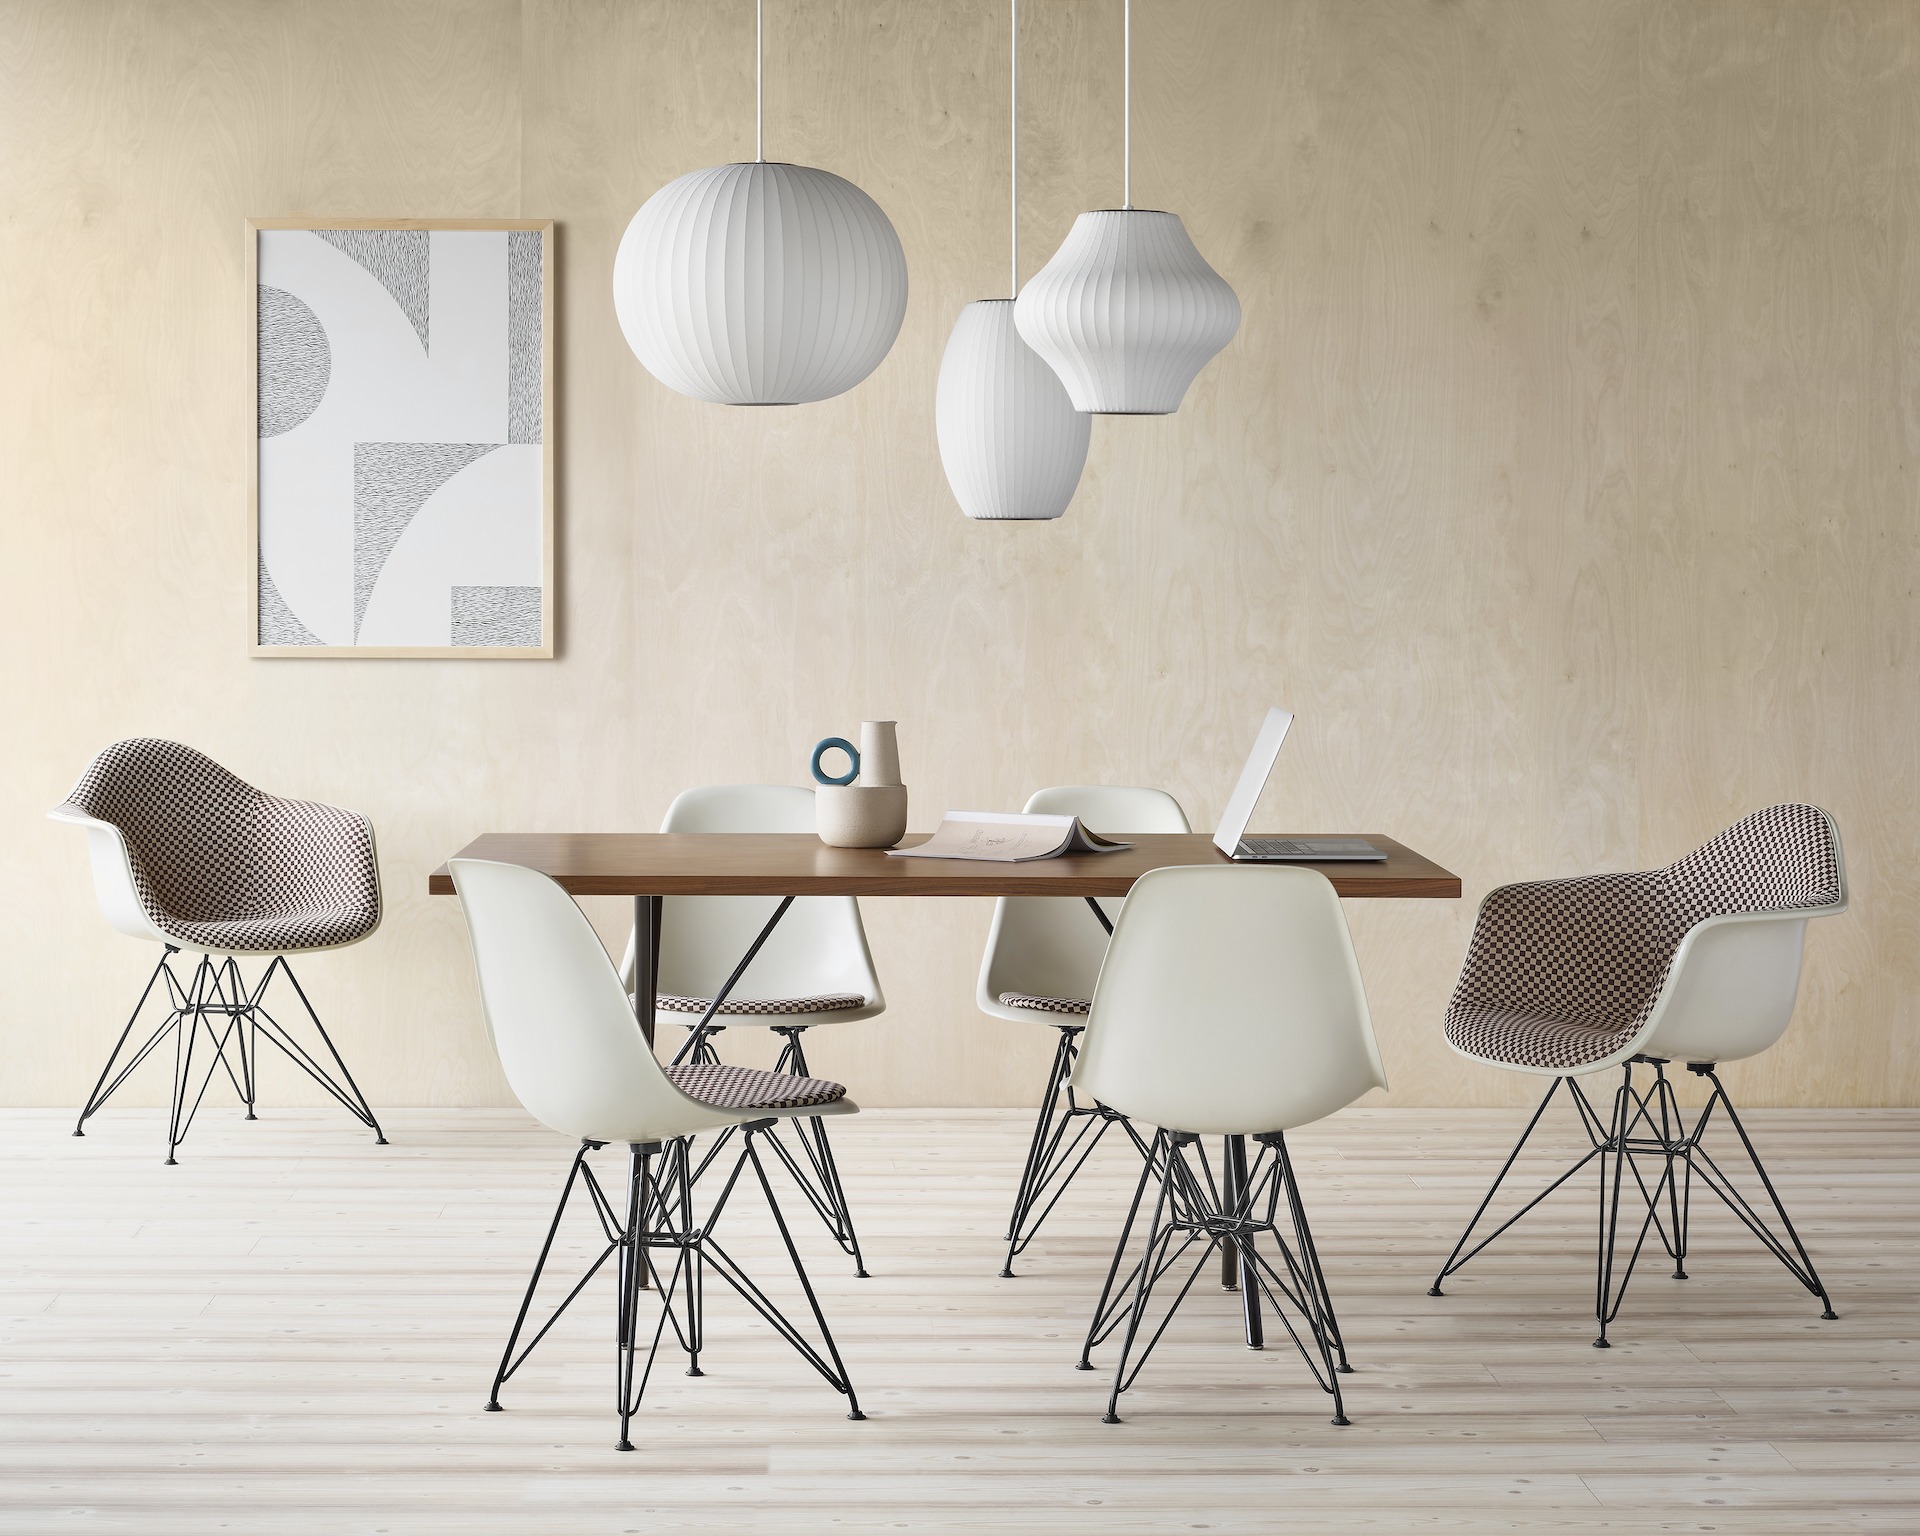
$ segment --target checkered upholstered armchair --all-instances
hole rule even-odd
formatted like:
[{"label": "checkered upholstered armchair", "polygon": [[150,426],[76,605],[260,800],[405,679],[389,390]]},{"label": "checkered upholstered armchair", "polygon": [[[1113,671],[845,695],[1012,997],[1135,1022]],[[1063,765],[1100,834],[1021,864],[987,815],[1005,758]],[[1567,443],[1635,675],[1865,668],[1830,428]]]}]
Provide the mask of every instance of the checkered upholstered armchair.
[{"label": "checkered upholstered armchair", "polygon": [[[51,818],[86,830],[96,895],[107,920],[123,933],[161,943],[164,951],[77,1122],[75,1135],[135,1068],[163,1042],[174,1039],[175,1075],[169,1126],[169,1164],[215,1072],[224,1070],[254,1119],[258,1044],[270,1041],[385,1142],[378,1124],[286,961],[288,954],[343,947],[368,937],[380,925],[381,903],[373,830],[366,818],[331,806],[278,797],[255,788],[197,751],[173,742],[141,738],[119,742],[99,753]],[[284,974],[325,1056],[307,1048],[265,1004],[268,983]],[[141,1045],[121,1061],[150,1000],[165,1000],[164,1014]],[[268,957],[265,968],[251,985],[242,976],[240,957]],[[182,953],[198,957],[191,966],[175,966]]]},{"label": "checkered upholstered armchair", "polygon": [[[1684,1280],[1691,1193],[1696,1178],[1724,1202],[1834,1317],[1831,1303],[1717,1074],[1717,1064],[1763,1052],[1782,1036],[1793,1014],[1807,920],[1845,911],[1847,896],[1840,834],[1827,813],[1811,805],[1781,804],[1752,814],[1675,863],[1658,870],[1508,885],[1486,896],[1444,1024],[1449,1045],[1468,1059],[1552,1079],[1547,1093],[1429,1293],[1586,1165],[1599,1163],[1602,1237],[1595,1285],[1600,1348],[1650,1230],[1655,1233]],[[1469,1242],[1553,1099],[1564,1092],[1579,1117],[1590,1148],[1579,1161],[1472,1248]],[[1717,1113],[1731,1129],[1782,1229],[1777,1234],[1700,1143]],[[1689,1125],[1665,1069],[1676,1060],[1711,1087],[1705,1107]],[[1616,1264],[1621,1194],[1645,1209],[1630,1256]],[[1596,1108],[1579,1080],[1610,1069],[1619,1075],[1610,1108]]]}]

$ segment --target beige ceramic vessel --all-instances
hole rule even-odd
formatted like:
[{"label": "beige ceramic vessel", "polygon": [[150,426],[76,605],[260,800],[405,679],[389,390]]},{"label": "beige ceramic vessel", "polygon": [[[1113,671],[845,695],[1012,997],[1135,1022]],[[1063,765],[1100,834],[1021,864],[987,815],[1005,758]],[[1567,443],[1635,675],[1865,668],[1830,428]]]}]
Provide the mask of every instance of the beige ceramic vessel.
[{"label": "beige ceramic vessel", "polygon": [[816,831],[821,840],[831,846],[850,848],[890,848],[902,838],[907,828],[908,799],[906,786],[895,784],[871,785],[856,783],[844,786],[821,785],[816,788]]}]

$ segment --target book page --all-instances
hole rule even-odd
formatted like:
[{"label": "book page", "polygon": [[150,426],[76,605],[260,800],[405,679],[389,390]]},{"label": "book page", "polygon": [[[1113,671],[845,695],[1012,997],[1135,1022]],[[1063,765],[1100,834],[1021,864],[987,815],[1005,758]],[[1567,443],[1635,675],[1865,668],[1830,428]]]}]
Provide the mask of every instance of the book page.
[{"label": "book page", "polygon": [[891,856],[939,857],[1011,862],[1046,858],[1060,851],[1070,835],[1071,817],[1028,818],[997,817],[984,813],[949,813],[929,841],[916,847],[891,850]]},{"label": "book page", "polygon": [[1090,832],[1073,816],[1036,813],[990,813],[949,811],[931,839],[918,847],[891,850],[891,856],[941,857],[1016,862],[1047,858],[1064,853],[1114,851],[1131,846]]}]

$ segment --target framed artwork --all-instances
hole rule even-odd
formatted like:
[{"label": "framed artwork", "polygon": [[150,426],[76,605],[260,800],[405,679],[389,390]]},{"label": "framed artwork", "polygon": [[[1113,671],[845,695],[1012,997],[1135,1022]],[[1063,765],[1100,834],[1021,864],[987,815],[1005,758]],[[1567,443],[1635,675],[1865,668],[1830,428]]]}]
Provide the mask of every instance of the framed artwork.
[{"label": "framed artwork", "polygon": [[554,654],[554,475],[548,439],[553,399],[553,224],[549,220],[250,219],[247,258],[253,338],[253,469],[250,486],[254,584],[250,652],[259,657],[549,658]]}]

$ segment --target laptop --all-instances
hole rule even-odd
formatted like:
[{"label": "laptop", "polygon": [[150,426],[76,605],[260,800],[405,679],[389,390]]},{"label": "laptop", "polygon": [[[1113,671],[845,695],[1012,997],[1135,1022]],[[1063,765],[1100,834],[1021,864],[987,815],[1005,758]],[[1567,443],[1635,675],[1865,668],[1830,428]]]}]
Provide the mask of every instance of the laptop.
[{"label": "laptop", "polygon": [[1332,862],[1385,861],[1387,854],[1363,838],[1312,838],[1244,837],[1245,830],[1268,779],[1294,717],[1286,710],[1275,706],[1269,710],[1224,811],[1213,843],[1231,860],[1246,862]]}]

